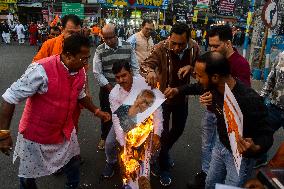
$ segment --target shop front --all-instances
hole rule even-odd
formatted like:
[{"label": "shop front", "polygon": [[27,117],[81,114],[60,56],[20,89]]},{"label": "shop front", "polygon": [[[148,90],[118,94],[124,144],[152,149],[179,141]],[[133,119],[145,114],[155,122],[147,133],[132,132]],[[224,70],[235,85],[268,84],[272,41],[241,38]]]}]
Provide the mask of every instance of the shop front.
[{"label": "shop front", "polygon": [[43,19],[42,8],[42,3],[37,0],[30,1],[18,0],[18,13],[19,21],[22,23],[28,23],[32,21],[34,22],[41,21],[42,23]]},{"label": "shop front", "polygon": [[0,0],[0,21],[4,20],[8,20],[9,22],[15,18],[17,18],[17,0]]},{"label": "shop front", "polygon": [[144,19],[148,19],[152,20],[156,23],[155,24],[160,22],[161,21],[163,22],[164,17],[163,10],[167,8],[167,0],[157,0],[152,1],[142,0],[138,1],[126,0],[109,0],[105,1],[99,1],[102,5],[102,16],[106,21],[106,23],[112,22],[116,24],[117,25],[130,26],[134,28],[139,28],[143,20]]}]

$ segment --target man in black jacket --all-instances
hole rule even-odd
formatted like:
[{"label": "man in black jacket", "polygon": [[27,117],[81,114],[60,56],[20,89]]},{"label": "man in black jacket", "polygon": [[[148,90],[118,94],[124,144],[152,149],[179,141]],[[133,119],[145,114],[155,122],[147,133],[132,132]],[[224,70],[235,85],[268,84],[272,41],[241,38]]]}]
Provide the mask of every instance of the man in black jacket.
[{"label": "man in black jacket", "polygon": [[[216,115],[217,121],[217,140],[213,149],[209,171],[206,180],[206,189],[214,189],[216,183],[226,183],[227,185],[238,186],[242,186],[250,176],[255,162],[255,159],[267,151],[271,146],[273,142],[273,131],[269,126],[269,124],[266,119],[267,117],[267,111],[263,102],[263,99],[252,89],[246,86],[239,81],[233,78],[230,73],[230,65],[227,59],[218,52],[208,52],[198,58],[195,65],[194,72],[198,84],[188,85],[178,88],[168,88],[165,92],[166,97],[172,97],[178,93],[183,94],[199,95],[203,94],[200,98],[200,102],[205,105]],[[225,84],[227,84],[231,90],[237,101],[243,114],[243,137],[241,137],[236,141],[238,150],[242,155],[243,157],[239,174],[238,174],[234,164],[234,160],[229,140],[223,113]]]}]

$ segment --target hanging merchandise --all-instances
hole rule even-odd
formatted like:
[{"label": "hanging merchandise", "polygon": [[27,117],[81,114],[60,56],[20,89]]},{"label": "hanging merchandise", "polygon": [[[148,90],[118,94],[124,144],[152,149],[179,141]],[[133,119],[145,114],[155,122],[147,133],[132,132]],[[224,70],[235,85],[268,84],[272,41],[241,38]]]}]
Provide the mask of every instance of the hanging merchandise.
[{"label": "hanging merchandise", "polygon": [[99,0],[98,2],[102,4],[104,6],[112,7],[113,6],[125,6],[129,7],[144,8],[148,8],[152,9],[154,8],[167,9],[168,4],[168,0]]},{"label": "hanging merchandise", "polygon": [[192,19],[193,22],[197,22],[198,18],[198,10],[194,10],[194,15]]},{"label": "hanging merchandise", "polygon": [[208,16],[206,15],[204,24],[206,25],[208,22]]}]

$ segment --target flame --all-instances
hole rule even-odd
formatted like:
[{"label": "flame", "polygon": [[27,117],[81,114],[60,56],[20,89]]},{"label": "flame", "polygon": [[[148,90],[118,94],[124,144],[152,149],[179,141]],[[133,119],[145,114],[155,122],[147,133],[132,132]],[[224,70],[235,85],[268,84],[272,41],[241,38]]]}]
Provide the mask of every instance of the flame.
[{"label": "flame", "polygon": [[[136,181],[136,178],[139,172],[140,166],[139,161],[143,161],[145,157],[145,145],[147,145],[147,142],[145,142],[149,135],[153,130],[154,126],[153,125],[153,115],[150,115],[145,121],[139,124],[133,129],[127,133],[126,138],[126,144],[124,148],[123,152],[121,155],[121,162],[123,165],[124,169],[123,180],[123,184],[127,184],[130,178],[131,178]],[[160,84],[158,81],[157,84],[156,88],[160,90]],[[137,149],[135,149],[141,146],[144,147],[142,151]]]},{"label": "flame", "polygon": [[153,129],[153,117],[151,114],[150,117],[133,129],[127,133],[126,138],[127,143],[131,146],[135,147],[139,147],[145,140],[148,136],[149,134]]},{"label": "flame", "polygon": [[160,83],[158,81],[157,84],[156,88],[159,89],[160,89]]},{"label": "flame", "polygon": [[135,180],[139,172],[140,167],[139,160],[143,161],[145,156],[144,155],[144,150],[141,152],[141,149],[135,149],[138,148],[143,147],[148,144],[141,145],[145,142],[149,135],[153,130],[153,115],[150,115],[146,120],[138,125],[133,129],[127,133],[126,138],[126,144],[122,154],[121,153],[121,158],[124,169],[123,182],[125,185],[130,178],[134,179]]}]

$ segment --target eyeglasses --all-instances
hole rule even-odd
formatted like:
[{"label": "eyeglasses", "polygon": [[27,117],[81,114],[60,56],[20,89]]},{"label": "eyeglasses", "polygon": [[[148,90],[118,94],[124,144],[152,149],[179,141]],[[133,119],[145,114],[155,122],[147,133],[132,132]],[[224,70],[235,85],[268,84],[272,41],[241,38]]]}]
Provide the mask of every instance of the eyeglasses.
[{"label": "eyeglasses", "polygon": [[88,63],[88,61],[91,56],[86,57],[78,59],[80,60],[80,62],[86,63],[84,64]]},{"label": "eyeglasses", "polygon": [[109,37],[103,37],[103,40],[106,41],[114,39],[116,36],[113,36]]}]

